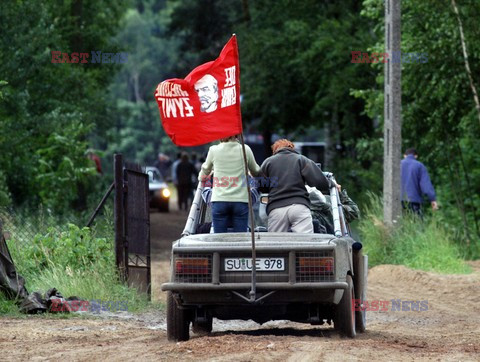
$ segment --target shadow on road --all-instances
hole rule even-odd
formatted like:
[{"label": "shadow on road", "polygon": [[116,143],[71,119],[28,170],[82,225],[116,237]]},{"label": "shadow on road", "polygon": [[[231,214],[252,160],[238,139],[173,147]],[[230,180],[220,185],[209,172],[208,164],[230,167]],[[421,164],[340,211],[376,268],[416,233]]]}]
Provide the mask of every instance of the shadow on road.
[{"label": "shadow on road", "polygon": [[305,329],[298,329],[291,327],[286,327],[284,328],[264,328],[253,330],[230,330],[219,332],[213,332],[209,335],[213,336],[234,335],[259,336],[283,336],[306,337],[319,337],[330,338],[334,336],[338,336],[338,332],[331,328],[319,329],[321,328]]}]

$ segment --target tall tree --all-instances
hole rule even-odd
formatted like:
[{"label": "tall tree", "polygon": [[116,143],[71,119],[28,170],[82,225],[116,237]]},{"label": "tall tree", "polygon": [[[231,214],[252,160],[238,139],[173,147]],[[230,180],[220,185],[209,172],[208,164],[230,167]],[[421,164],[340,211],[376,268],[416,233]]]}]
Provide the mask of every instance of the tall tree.
[{"label": "tall tree", "polygon": [[318,129],[325,129],[328,137],[329,151],[335,158],[330,170],[340,173],[339,178],[352,185],[354,181],[357,189],[362,189],[374,181],[379,185],[380,180],[368,180],[357,175],[372,166],[368,159],[359,167],[360,160],[355,145],[363,138],[369,139],[375,133],[374,121],[364,113],[364,101],[350,94],[352,88],[373,86],[375,74],[368,64],[352,64],[351,51],[367,51],[367,47],[373,40],[371,30],[372,22],[359,16],[361,9],[357,1],[332,2],[277,0],[250,3],[250,22],[242,24],[238,31],[243,74],[242,81],[244,96],[244,118],[260,120],[258,128],[263,132],[268,142],[270,132],[279,132],[286,134],[313,126]]},{"label": "tall tree", "polygon": [[8,188],[17,204],[28,201],[34,204],[41,202],[56,210],[67,208],[78,195],[78,187],[89,179],[94,171],[85,155],[88,145],[88,138],[91,133],[104,131],[108,126],[108,115],[104,92],[115,69],[113,64],[52,63],[51,51],[60,51],[65,53],[94,51],[113,52],[117,50],[110,40],[117,28],[119,18],[124,8],[124,0],[109,5],[91,0],[71,0],[58,4],[52,1],[29,0],[31,1],[0,2],[0,72],[8,83],[4,90],[4,97],[0,111],[0,122],[4,139],[0,144],[0,168],[4,173]]},{"label": "tall tree", "polygon": [[128,53],[128,61],[117,74],[109,89],[110,100],[119,111],[113,116],[114,126],[108,132],[107,157],[116,152],[123,153],[127,159],[142,163],[152,163],[156,158],[156,154],[160,151],[167,153],[175,153],[175,147],[166,136],[161,126],[158,109],[153,94],[158,83],[165,79],[178,76],[172,70],[178,63],[178,41],[174,38],[167,38],[166,33],[172,10],[164,1],[156,1],[145,0],[136,2],[136,7],[128,10],[122,20],[121,30],[116,37],[116,41],[123,46]]},{"label": "tall tree", "polygon": [[306,133],[308,128],[326,129],[331,141],[329,151],[336,157],[332,170],[342,173],[339,177],[347,183],[356,184],[359,190],[374,182],[381,186],[381,179],[361,177],[373,165],[370,159],[364,158],[358,166],[360,156],[355,145],[365,138],[370,139],[375,132],[374,121],[364,113],[364,100],[350,94],[351,89],[375,86],[375,72],[366,64],[351,64],[351,52],[355,50],[365,50],[373,41],[371,29],[373,21],[359,16],[362,7],[357,1],[349,0],[341,2],[308,0],[300,2],[291,0],[239,1],[209,1],[177,0],[173,9],[170,35],[180,38],[182,44],[180,48],[179,74],[186,74],[193,66],[214,58],[233,31],[238,36],[241,70],[242,112],[245,127],[247,131],[263,133],[266,151],[270,151],[270,138],[273,133]]},{"label": "tall tree", "polygon": [[[477,136],[480,132],[480,125],[478,121],[476,107],[462,49],[462,36],[459,29],[456,13],[450,2],[403,0],[402,5],[402,67],[403,147],[417,147],[422,160],[428,167],[437,192],[445,221],[457,235],[456,240],[461,240],[466,254],[473,255],[480,252],[479,234],[480,180],[480,160],[476,156],[480,151],[480,142]],[[474,74],[480,74],[480,31],[478,27],[478,19],[480,15],[480,3],[476,1],[463,1],[457,4],[458,12],[463,24],[463,38],[469,49],[469,60],[473,83],[479,83]],[[363,13],[380,24],[383,16],[383,0],[365,0]],[[380,101],[383,96],[378,92],[368,94],[367,108],[372,116],[381,114]],[[384,28],[378,25],[375,29],[380,38]],[[376,46],[380,49],[384,41],[380,40]],[[383,79],[379,73],[378,80],[382,83]]]}]

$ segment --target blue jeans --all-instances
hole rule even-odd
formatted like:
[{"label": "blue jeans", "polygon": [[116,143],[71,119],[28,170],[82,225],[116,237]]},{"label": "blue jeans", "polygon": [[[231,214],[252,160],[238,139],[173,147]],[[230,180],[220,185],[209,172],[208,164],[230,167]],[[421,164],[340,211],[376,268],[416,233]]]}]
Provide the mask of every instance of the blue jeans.
[{"label": "blue jeans", "polygon": [[240,202],[222,202],[212,202],[212,217],[214,233],[226,233],[228,228],[232,228],[234,232],[246,232],[248,224],[248,213],[249,215],[248,203]]}]

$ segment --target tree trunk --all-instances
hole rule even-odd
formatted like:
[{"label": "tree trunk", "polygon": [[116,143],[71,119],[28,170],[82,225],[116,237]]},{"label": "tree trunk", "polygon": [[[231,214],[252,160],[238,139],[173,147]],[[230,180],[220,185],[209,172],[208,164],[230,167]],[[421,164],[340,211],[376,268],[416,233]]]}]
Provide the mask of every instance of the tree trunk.
[{"label": "tree trunk", "polygon": [[480,124],[480,104],[477,91],[473,81],[469,63],[467,50],[464,36],[463,27],[457,6],[455,0],[452,0],[452,6],[456,15],[458,21],[461,41],[462,48],[465,66],[467,74],[469,79],[470,85],[472,91],[477,113],[479,120]]},{"label": "tree trunk", "polygon": [[140,93],[139,87],[139,75],[137,71],[134,71],[133,75],[132,76],[134,92],[134,95],[135,103],[142,103],[143,101],[143,100]]},{"label": "tree trunk", "polygon": [[248,23],[249,23],[251,19],[250,15],[249,8],[248,0],[242,0],[243,13],[244,17],[244,21]]},{"label": "tree trunk", "polygon": [[83,0],[74,0],[71,5],[72,27],[72,34],[70,39],[71,47],[71,52],[80,52],[84,51],[83,46],[82,26],[83,8]]}]

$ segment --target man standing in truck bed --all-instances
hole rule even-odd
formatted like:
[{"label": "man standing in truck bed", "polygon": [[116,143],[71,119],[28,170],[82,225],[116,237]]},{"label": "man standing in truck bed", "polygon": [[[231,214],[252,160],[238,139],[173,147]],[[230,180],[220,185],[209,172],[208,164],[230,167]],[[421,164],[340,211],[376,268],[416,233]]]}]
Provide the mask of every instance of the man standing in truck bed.
[{"label": "man standing in truck bed", "polygon": [[275,186],[270,181],[269,194],[269,198],[267,206],[268,222],[268,232],[287,232],[290,228],[292,232],[307,233],[313,233],[313,227],[309,197],[305,184],[314,187],[324,192],[328,192],[330,183],[316,163],[295,151],[293,143],[286,139],[280,139],[272,145],[273,155],[265,160],[261,167],[262,174],[267,177],[267,180],[275,180]]}]

